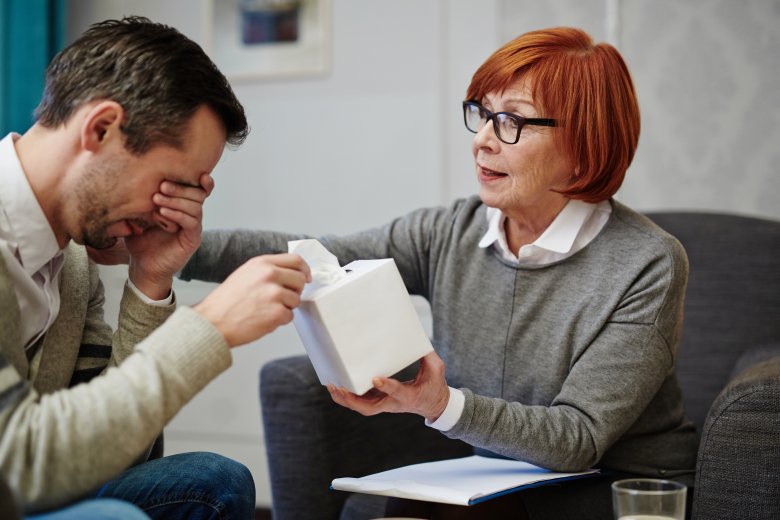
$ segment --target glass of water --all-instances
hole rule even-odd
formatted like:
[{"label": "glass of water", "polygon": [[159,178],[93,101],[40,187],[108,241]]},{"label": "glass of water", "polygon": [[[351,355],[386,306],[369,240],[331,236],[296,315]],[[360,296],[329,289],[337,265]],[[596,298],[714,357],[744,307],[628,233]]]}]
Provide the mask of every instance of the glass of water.
[{"label": "glass of water", "polygon": [[685,485],[674,481],[645,478],[637,478],[616,481],[612,485],[613,510],[615,520],[685,520],[686,496],[687,489]]}]

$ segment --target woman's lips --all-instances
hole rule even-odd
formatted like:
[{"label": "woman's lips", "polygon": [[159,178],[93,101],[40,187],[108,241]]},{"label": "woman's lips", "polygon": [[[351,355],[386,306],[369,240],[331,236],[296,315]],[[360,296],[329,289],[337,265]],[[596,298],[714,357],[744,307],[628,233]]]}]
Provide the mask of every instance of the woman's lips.
[{"label": "woman's lips", "polygon": [[478,172],[480,180],[488,182],[491,181],[506,178],[507,174],[486,168],[482,166],[478,165]]}]

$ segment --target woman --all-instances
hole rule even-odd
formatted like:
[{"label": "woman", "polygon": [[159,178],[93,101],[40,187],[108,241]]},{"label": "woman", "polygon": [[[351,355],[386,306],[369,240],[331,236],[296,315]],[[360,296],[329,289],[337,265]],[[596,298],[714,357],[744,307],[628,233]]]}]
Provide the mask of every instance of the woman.
[{"label": "woman", "polygon": [[[359,259],[394,257],[409,292],[423,296],[432,304],[434,352],[424,358],[415,381],[376,378],[375,389],[361,397],[329,386],[333,401],[367,415],[388,412],[416,413],[430,426],[483,450],[564,472],[596,467],[613,471],[604,477],[549,488],[542,503],[523,492],[492,501],[516,513],[524,509],[529,518],[562,517],[568,510],[581,513],[586,502],[594,518],[611,516],[609,483],[619,476],[636,475],[671,478],[693,474],[697,439],[692,424],[685,418],[674,366],[681,330],[688,261],[680,244],[644,217],[612,199],[634,155],[640,129],[639,112],[631,78],[619,53],[607,44],[594,45],[587,33],[567,27],[525,33],[498,50],[474,73],[463,107],[466,127],[475,134],[472,147],[480,195],[444,207],[418,210],[383,227],[344,237],[324,237],[319,240],[344,263]],[[288,240],[303,238],[274,232],[205,232],[202,246],[182,273],[182,278],[222,279],[249,256],[286,250]]]}]

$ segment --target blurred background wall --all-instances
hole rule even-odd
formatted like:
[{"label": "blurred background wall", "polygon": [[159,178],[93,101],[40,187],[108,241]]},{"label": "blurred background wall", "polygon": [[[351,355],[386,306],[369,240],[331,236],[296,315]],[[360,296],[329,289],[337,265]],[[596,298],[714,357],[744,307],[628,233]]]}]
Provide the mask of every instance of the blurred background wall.
[{"label": "blurred background wall", "polygon": [[[326,73],[310,77],[234,81],[234,89],[244,104],[253,131],[243,148],[226,152],[214,173],[217,189],[206,205],[204,228],[247,227],[310,233],[345,233],[381,224],[416,207],[444,204],[477,191],[470,150],[471,135],[463,128],[460,104],[472,73],[499,45],[527,30],[556,25],[579,25],[598,39],[614,43],[622,52],[634,77],[643,117],[639,151],[617,198],[639,210],[678,209],[724,211],[780,219],[780,15],[780,0],[462,0],[334,0],[328,5],[329,65]],[[234,351],[234,365],[188,405],[166,429],[166,453],[194,450],[212,450],[240,460],[250,468],[256,480],[259,506],[271,504],[257,394],[258,369],[270,359],[304,352],[290,325],[253,344]],[[213,30],[213,3],[209,0],[68,0],[66,41],[71,41],[92,22],[136,13],[173,26],[205,46],[229,35]],[[109,298],[107,316],[114,318],[125,273],[119,268],[104,269]],[[179,302],[195,303],[214,287],[208,283],[176,283]],[[422,319],[426,320],[425,305],[418,301]]]}]

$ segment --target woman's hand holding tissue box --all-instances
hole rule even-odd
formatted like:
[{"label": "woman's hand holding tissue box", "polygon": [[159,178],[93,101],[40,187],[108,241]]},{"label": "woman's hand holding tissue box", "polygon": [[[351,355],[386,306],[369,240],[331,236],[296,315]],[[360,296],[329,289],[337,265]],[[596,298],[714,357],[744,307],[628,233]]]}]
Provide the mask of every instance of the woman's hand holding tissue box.
[{"label": "woman's hand holding tissue box", "polygon": [[337,403],[367,416],[374,415],[384,412],[399,413],[407,412],[420,415],[430,422],[437,420],[445,410],[449,399],[449,388],[445,379],[445,366],[442,360],[434,351],[422,358],[419,370],[414,380],[403,382],[387,377],[377,377],[373,378],[374,388],[361,396],[349,392],[342,388],[338,388],[331,384],[326,386],[333,400]]},{"label": "woman's hand holding tissue box", "polygon": [[292,309],[300,305],[300,295],[306,282],[311,280],[310,269],[299,255],[291,254],[275,254],[255,257],[247,261],[236,270],[201,302],[193,309],[212,323],[225,338],[231,348],[255,340],[292,321],[293,317]]}]

